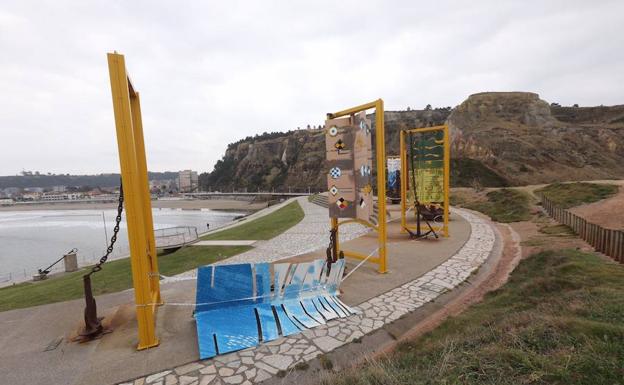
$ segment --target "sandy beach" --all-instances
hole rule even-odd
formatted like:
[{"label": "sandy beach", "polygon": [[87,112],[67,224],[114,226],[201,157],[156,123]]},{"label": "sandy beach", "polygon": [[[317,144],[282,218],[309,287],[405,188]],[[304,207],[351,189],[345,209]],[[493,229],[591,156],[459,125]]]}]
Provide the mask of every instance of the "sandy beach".
[{"label": "sandy beach", "polygon": [[[267,202],[250,202],[242,200],[179,200],[166,199],[162,200],[152,200],[152,208],[170,208],[188,210],[195,210],[206,209],[236,211],[256,211],[261,209],[267,207]],[[18,204],[7,206],[0,206],[0,211],[17,211],[40,210],[73,210],[106,209],[113,209],[117,207],[116,203],[90,202],[79,201],[81,202],[52,202],[38,203]]]}]

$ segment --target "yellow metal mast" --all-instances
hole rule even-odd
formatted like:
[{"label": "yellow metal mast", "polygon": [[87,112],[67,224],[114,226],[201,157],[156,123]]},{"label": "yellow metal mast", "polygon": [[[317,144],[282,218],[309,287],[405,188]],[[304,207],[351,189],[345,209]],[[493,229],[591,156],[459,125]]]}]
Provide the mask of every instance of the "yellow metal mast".
[{"label": "yellow metal mast", "polygon": [[124,191],[126,215],[132,273],[136,307],[139,338],[138,345],[139,350],[157,346],[159,342],[155,329],[156,305],[161,304],[157,258],[154,238],[153,223],[149,190],[139,97],[126,72],[124,56],[116,53],[108,53],[108,62],[122,179]]}]

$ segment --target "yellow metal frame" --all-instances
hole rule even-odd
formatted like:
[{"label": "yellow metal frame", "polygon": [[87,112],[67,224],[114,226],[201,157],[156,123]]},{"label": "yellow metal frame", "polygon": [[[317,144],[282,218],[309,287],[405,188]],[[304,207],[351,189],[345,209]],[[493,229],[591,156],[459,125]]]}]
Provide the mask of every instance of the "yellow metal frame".
[{"label": "yellow metal frame", "polygon": [[141,350],[159,345],[155,329],[155,321],[157,305],[162,304],[160,294],[157,254],[155,245],[152,214],[145,153],[139,94],[132,84],[126,71],[124,56],[116,53],[108,53],[108,63],[118,146],[124,195],[133,283],[134,288],[138,329],[138,344],[137,349]]},{"label": "yellow metal frame", "polygon": [[407,201],[408,171],[409,167],[407,159],[407,152],[405,146],[405,136],[409,133],[418,133],[443,130],[444,136],[444,176],[443,180],[444,188],[444,221],[442,226],[431,225],[435,231],[441,231],[445,237],[449,237],[448,220],[449,222],[449,208],[450,204],[449,200],[450,182],[450,154],[449,131],[447,125],[437,126],[404,130],[400,131],[400,147],[401,169],[400,187],[401,195],[401,232],[406,234],[407,230],[416,230],[416,227],[407,225]]},{"label": "yellow metal frame", "polygon": [[[374,229],[378,232],[378,257],[373,257],[369,258],[365,255],[350,251],[343,250],[345,256],[361,260],[368,258],[369,262],[377,264],[379,273],[387,273],[387,255],[386,244],[387,240],[386,223],[386,181],[385,148],[384,107],[383,100],[379,99],[375,101],[334,113],[328,113],[327,118],[332,119],[344,116],[352,116],[359,112],[374,108],[376,116],[376,157],[377,179],[378,211],[378,225],[359,219],[351,219],[340,222],[337,218],[331,218],[331,228],[337,230],[341,225],[349,223],[359,223]],[[336,232],[336,239],[337,249],[340,250],[340,246],[338,232]]]}]

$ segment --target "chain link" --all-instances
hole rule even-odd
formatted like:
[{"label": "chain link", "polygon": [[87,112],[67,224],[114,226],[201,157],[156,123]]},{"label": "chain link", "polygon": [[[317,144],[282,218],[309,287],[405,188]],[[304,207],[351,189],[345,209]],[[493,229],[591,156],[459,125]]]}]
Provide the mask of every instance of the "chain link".
[{"label": "chain link", "polygon": [[120,190],[118,203],[117,214],[115,221],[115,226],[113,230],[113,235],[111,236],[110,243],[107,248],[105,255],[101,257],[98,263],[93,267],[88,275],[90,275],[103,269],[102,268],[101,265],[105,263],[110,255],[113,251],[115,242],[116,242],[122,217],[124,197],[123,188],[123,184],[120,180]]}]

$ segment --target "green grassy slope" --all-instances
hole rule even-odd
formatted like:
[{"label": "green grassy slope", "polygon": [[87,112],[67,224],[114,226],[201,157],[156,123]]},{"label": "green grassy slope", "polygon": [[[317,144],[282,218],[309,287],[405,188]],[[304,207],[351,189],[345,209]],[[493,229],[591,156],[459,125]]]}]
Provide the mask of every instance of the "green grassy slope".
[{"label": "green grassy slope", "polygon": [[419,339],[403,344],[386,359],[370,362],[361,367],[335,375],[324,383],[331,384],[510,384],[589,384],[624,384],[624,274],[624,266],[604,261],[594,254],[570,250],[542,252],[524,260],[513,273],[508,283],[459,316],[449,319],[433,331]]},{"label": "green grassy slope", "polygon": [[203,236],[201,240],[265,240],[273,238],[301,221],[304,217],[304,213],[298,202],[295,201],[266,216],[254,220],[231,229]]},{"label": "green grassy slope", "polygon": [[577,183],[557,183],[549,185],[541,189],[535,191],[536,194],[543,194],[551,201],[558,206],[564,208],[569,208],[583,204],[595,202],[610,197],[618,192],[618,186],[615,185],[579,182]]}]

